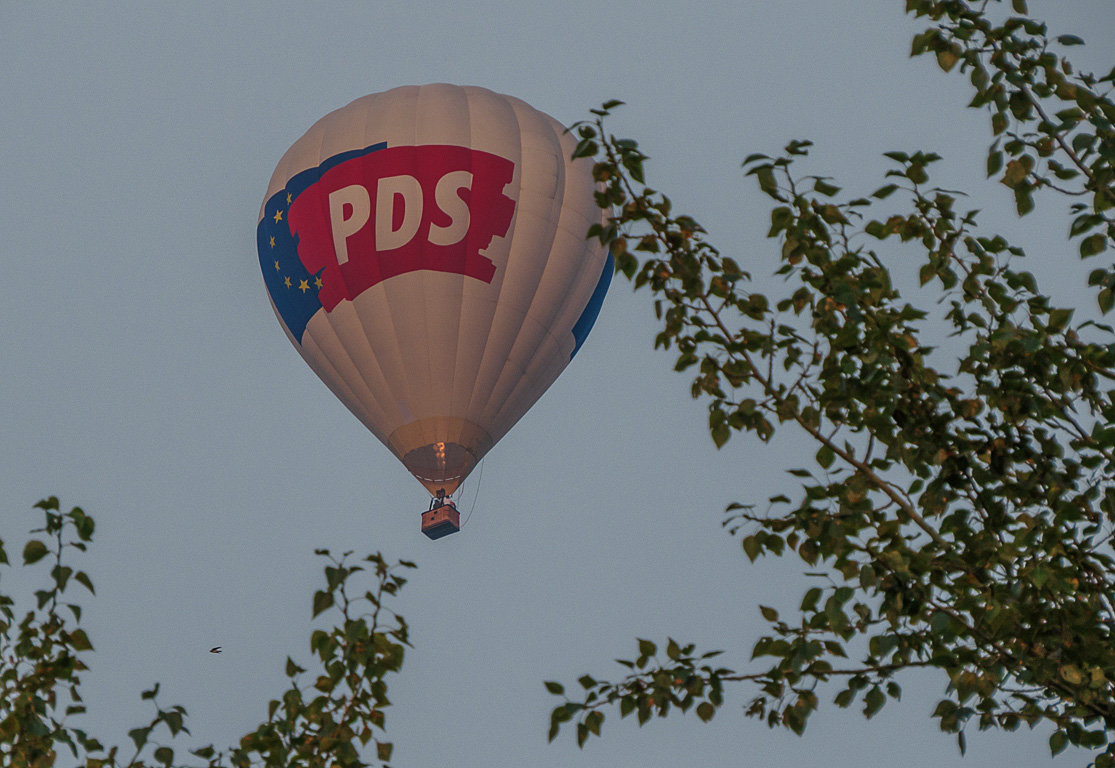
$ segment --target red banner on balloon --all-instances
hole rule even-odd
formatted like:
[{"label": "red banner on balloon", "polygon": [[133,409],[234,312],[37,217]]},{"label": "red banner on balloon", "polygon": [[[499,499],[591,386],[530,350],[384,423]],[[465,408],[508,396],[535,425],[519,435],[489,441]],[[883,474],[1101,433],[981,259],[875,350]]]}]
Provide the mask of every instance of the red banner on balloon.
[{"label": "red banner on balloon", "polygon": [[397,275],[418,270],[458,273],[490,283],[496,270],[492,261],[480,253],[496,237],[506,236],[515,208],[515,201],[502,193],[512,178],[515,166],[509,159],[459,146],[428,145],[385,148],[333,165],[292,201],[288,213],[289,230],[297,237],[297,255],[309,273],[320,278],[318,298],[327,312],[345,299],[352,300],[372,286]]}]

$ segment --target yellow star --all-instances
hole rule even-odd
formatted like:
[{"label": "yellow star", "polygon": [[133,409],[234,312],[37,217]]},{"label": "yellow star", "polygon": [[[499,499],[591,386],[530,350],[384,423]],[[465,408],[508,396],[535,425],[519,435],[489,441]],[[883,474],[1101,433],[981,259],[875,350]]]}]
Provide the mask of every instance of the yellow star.
[{"label": "yellow star", "polygon": [[323,285],[323,284],[322,280],[320,276],[316,277],[315,278],[314,283],[316,288],[321,289]]},{"label": "yellow star", "polygon": [[281,210],[277,210],[274,216],[274,221],[277,223],[281,221],[283,216],[283,211]]},{"label": "yellow star", "polygon": [[303,294],[310,289],[309,285],[307,280],[300,280],[298,288]]},{"label": "yellow star", "polygon": [[292,203],[292,197],[291,193],[288,193],[286,197],[286,201],[288,205]]},{"label": "yellow star", "polygon": [[270,236],[270,247],[273,248],[275,247],[275,240],[274,236]]},{"label": "yellow star", "polygon": [[280,269],[280,264],[278,260],[277,259],[274,263],[274,264],[276,271],[279,271]]},{"label": "yellow star", "polygon": [[290,288],[292,284],[291,280],[288,276],[284,278],[284,283],[287,288]]}]

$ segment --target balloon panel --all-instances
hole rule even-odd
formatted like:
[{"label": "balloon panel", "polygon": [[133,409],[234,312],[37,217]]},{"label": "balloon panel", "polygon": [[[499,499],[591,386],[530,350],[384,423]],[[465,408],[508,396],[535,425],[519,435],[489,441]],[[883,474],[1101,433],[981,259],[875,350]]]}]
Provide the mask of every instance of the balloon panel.
[{"label": "balloon panel", "polygon": [[499,439],[520,419],[575,355],[596,318],[612,274],[612,259],[598,241],[584,238],[591,225],[605,220],[595,201],[590,161],[568,159],[576,143],[558,122],[517,99],[479,88],[438,85],[404,87],[364,97],[322,118],[281,158],[268,188],[256,232],[260,263],[273,307],[291,341],[320,378],[429,490],[452,492]]}]

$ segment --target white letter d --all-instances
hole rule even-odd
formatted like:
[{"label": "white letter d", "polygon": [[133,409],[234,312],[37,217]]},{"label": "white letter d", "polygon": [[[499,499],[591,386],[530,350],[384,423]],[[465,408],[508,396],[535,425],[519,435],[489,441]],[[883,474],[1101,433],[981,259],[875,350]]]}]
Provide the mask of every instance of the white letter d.
[{"label": "white letter d", "polygon": [[[398,175],[379,179],[377,188],[375,232],[376,250],[380,252],[393,250],[407,244],[415,235],[422,221],[423,194],[420,182],[415,177],[407,175]],[[403,218],[398,229],[393,228],[395,200],[396,196],[402,197],[403,207]]]}]

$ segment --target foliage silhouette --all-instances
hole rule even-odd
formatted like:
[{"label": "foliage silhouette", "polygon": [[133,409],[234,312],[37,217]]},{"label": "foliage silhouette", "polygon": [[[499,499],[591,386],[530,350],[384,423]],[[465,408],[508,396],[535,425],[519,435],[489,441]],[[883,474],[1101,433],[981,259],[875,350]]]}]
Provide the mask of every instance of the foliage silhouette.
[{"label": "foliage silhouette", "polygon": [[[620,102],[612,100],[574,128],[580,140],[574,155],[594,158],[600,206],[613,211],[610,222],[589,232],[611,246],[620,272],[652,293],[661,328],[654,345],[676,351],[676,369],[693,373],[692,394],[708,403],[708,430],[718,448],[740,431],[767,442],[780,430],[794,430],[815,442],[814,465],[788,470],[802,481],[797,499],[776,495],[760,513],[751,501],[729,505],[725,522],[749,558],[796,554],[821,582],[806,591],[794,618],[760,606],[770,630],[753,645],[754,671],[725,668],[691,644],[638,640],[638,654],[614,682],[581,676],[577,696],[555,681],[545,687],[563,700],[550,713],[550,739],[571,723],[579,745],[600,732],[606,713],[635,714],[639,722],[693,708],[702,721],[716,716],[729,683],[754,686],[746,714],[801,734],[824,693],[870,717],[900,692],[900,673],[913,668],[938,670],[947,688],[933,715],[965,750],[965,727],[1013,729],[1046,723],[1054,755],[1070,744],[1094,751],[1096,768],[1115,766],[1115,643],[1115,564],[1111,543],[1115,524],[1115,330],[1097,320],[1115,305],[1115,273],[1108,262],[1095,268],[1078,295],[1092,294],[1096,319],[1075,319],[1074,306],[1058,306],[1018,264],[1024,250],[978,228],[976,211],[962,209],[961,195],[932,185],[929,171],[939,155],[918,151],[885,153],[894,166],[874,191],[848,196],[829,178],[800,171],[811,143],[793,140],[779,156],[751,155],[742,165],[772,203],[768,236],[778,243],[784,291],[775,297],[752,291],[740,261],[716,249],[694,217],[674,213],[668,197],[646,186],[646,160],[636,141],[609,135],[605,123]],[[1115,71],[1099,77],[1078,70],[1059,51],[1083,42],[1074,35],[1050,39],[1044,22],[1028,17],[1024,0],[996,21],[987,2],[906,0],[906,11],[931,24],[913,38],[912,55],[932,54],[943,71],[965,73],[975,93],[969,107],[988,111],[991,131],[986,170],[1009,190],[1019,216],[1029,215],[1042,195],[1071,201],[1068,241],[1081,258],[1106,252],[1115,236],[1115,106],[1109,97]],[[922,290],[902,293],[887,262],[897,254],[916,267]]]},{"label": "foliage silhouette", "polygon": [[[407,623],[387,605],[407,581],[400,573],[415,566],[406,560],[390,564],[379,552],[355,561],[348,552],[338,557],[323,549],[315,552],[329,563],[324,567],[325,585],[313,595],[313,616],[332,615],[338,623],[327,629],[316,629],[311,633],[312,671],[287,658],[285,670],[291,687],[267,706],[267,720],[233,746],[219,752],[211,744],[187,750],[186,760],[172,745],[188,734],[186,710],[181,705],[163,706],[158,702],[159,684],[140,694],[156,710],[150,721],[129,731],[130,746],[109,746],[77,725],[85,709],[80,692],[81,674],[94,645],[81,627],[82,607],[71,594],[75,582],[92,595],[95,586],[86,573],[73,567],[71,557],[92,545],[95,521],[78,506],[62,513],[58,499],[52,496],[35,505],[46,517],[22,550],[22,566],[50,565],[48,583],[34,593],[36,604],[19,618],[15,599],[0,589],[0,763],[21,768],[47,768],[67,754],[91,768],[190,765],[211,768],[248,768],[252,766],[333,766],[347,768],[387,763],[392,757],[392,743],[384,738],[388,675],[401,671],[408,640]],[[0,565],[11,565],[1,540]],[[358,595],[360,581],[370,581],[372,586]]]}]

